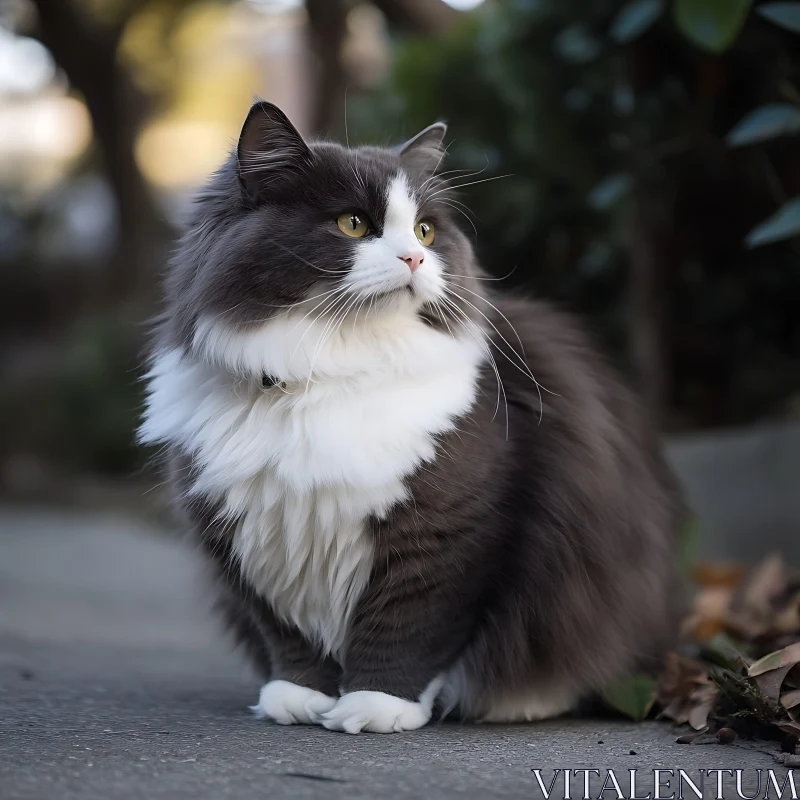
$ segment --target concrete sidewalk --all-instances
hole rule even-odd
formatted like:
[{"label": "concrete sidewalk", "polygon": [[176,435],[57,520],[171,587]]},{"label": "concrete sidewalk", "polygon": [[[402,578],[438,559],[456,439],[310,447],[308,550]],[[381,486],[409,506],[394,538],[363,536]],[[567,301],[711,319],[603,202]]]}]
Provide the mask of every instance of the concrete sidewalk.
[{"label": "concrete sidewalk", "polygon": [[[655,722],[639,725],[603,720],[559,720],[536,725],[488,726],[441,724],[407,734],[350,736],[307,727],[284,728],[255,720],[246,709],[256,698],[259,685],[230,650],[207,614],[208,604],[192,553],[179,543],[123,518],[56,511],[6,509],[0,513],[0,799],[5,800],[87,800],[263,798],[482,797],[521,798],[542,797],[532,769],[542,769],[547,784],[555,768],[613,770],[627,782],[629,769],[639,768],[642,797],[653,790],[653,769],[683,769],[696,777],[698,769],[745,769],[744,791],[754,793],[757,769],[775,768],[775,745],[743,743],[733,746],[676,744],[673,727]],[[583,777],[573,778],[572,797],[583,797]],[[603,779],[592,778],[592,796],[597,797]],[[725,796],[736,797],[735,784],[727,779]],[[714,797],[714,780],[707,782],[707,796]],[[564,796],[561,782],[551,797]]]}]

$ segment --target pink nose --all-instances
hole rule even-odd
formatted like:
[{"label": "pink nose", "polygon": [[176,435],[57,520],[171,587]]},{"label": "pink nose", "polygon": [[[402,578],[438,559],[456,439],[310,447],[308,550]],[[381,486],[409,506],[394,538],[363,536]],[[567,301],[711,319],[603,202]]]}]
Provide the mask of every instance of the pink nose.
[{"label": "pink nose", "polygon": [[398,256],[398,258],[406,263],[412,273],[415,272],[424,261],[424,254],[420,251],[412,251],[402,256]]}]

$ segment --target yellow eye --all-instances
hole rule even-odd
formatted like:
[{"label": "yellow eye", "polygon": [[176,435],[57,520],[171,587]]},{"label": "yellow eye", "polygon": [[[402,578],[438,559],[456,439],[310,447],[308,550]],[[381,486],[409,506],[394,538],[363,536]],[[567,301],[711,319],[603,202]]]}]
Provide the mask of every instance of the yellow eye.
[{"label": "yellow eye", "polygon": [[425,221],[421,221],[414,226],[415,233],[419,241],[425,246],[429,246],[434,243],[435,235],[434,227],[432,223]]},{"label": "yellow eye", "polygon": [[357,213],[351,212],[340,215],[337,219],[337,224],[339,228],[343,233],[352,238],[361,238],[368,232],[369,226]]}]

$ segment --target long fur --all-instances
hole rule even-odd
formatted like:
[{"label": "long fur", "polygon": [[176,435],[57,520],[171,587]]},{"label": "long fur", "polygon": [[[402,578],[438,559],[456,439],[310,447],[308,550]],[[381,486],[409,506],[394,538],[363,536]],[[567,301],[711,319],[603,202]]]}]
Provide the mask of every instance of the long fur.
[{"label": "long fur", "polygon": [[[396,151],[306,143],[277,109],[264,103],[250,111],[238,149],[202,196],[167,279],[164,311],[147,376],[148,403],[140,434],[142,442],[166,445],[178,508],[213,564],[226,617],[268,680],[257,709],[278,722],[320,723],[335,730],[398,730],[419,727],[429,719],[434,705],[466,718],[496,721],[536,719],[568,711],[584,696],[626,671],[648,667],[671,641],[678,600],[673,551],[681,505],[637,404],[574,321],[542,303],[491,292],[465,237],[450,217],[449,186],[437,173],[444,127],[437,124]],[[371,223],[368,237],[351,240],[336,227],[337,215],[356,211]],[[435,243],[421,250],[413,231],[420,218],[435,226]],[[412,274],[403,259],[411,252],[424,260]]]}]

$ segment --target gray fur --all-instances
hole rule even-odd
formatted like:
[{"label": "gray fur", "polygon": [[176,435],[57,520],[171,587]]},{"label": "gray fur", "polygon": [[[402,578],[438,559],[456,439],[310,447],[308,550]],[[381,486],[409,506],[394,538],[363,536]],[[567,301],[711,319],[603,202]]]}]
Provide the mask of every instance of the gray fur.
[{"label": "gray fur", "polygon": [[[493,350],[508,402],[497,410],[495,374],[486,369],[477,404],[452,433],[440,437],[436,462],[422,466],[408,481],[410,500],[395,506],[388,519],[370,523],[376,549],[372,576],[351,621],[343,664],[322,659],[298,632],[276,622],[267,604],[248,589],[230,556],[230,531],[204,502],[181,500],[191,462],[187,454],[173,452],[171,472],[180,509],[214,566],[226,620],[262,672],[330,693],[368,688],[415,700],[433,678],[456,665],[476,700],[455,710],[467,716],[480,716],[494,697],[564,680],[586,694],[626,671],[651,667],[673,640],[679,595],[675,569],[676,536],[682,508],[638,403],[573,319],[543,303],[488,290],[467,238],[451,218],[449,207],[433,196],[446,185],[432,176],[444,128],[425,129],[416,148],[348,150],[332,143],[305,144],[279,111],[264,103],[252,109],[239,148],[202,193],[167,278],[165,312],[158,330],[159,346],[187,345],[199,317],[218,314],[233,326],[248,327],[299,300],[327,276],[310,265],[335,266],[347,261],[350,243],[327,233],[329,218],[349,208],[363,208],[380,231],[387,183],[402,166],[410,173],[427,216],[436,220],[436,247],[465,291],[457,313],[443,309],[422,310],[430,325],[457,327],[484,314],[492,323]],[[547,392],[542,393],[513,362],[519,334],[527,365]]]}]

